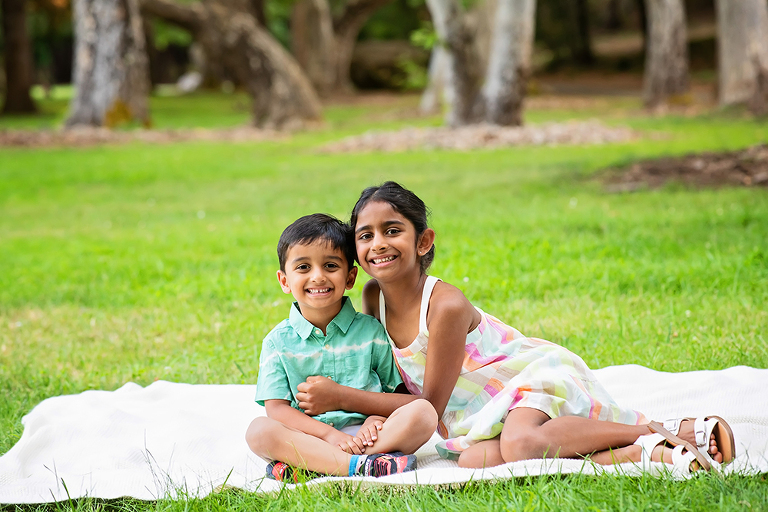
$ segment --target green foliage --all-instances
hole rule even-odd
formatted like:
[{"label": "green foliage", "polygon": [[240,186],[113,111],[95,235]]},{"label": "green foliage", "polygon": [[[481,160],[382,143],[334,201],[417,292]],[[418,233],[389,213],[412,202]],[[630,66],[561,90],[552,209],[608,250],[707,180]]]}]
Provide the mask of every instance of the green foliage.
[{"label": "green foliage", "polygon": [[154,38],[154,46],[159,50],[165,50],[171,44],[183,47],[189,46],[192,42],[192,35],[186,30],[158,18],[152,18],[152,31]]},{"label": "green foliage", "polygon": [[[0,420],[0,454],[5,452],[21,437],[21,417],[45,397],[91,389],[114,389],[131,380],[145,386],[158,379],[195,383],[254,383],[260,339],[285,316],[291,300],[277,286],[275,245],[281,229],[300,215],[323,210],[345,219],[361,188],[392,178],[415,190],[432,209],[438,240],[433,273],[462,288],[474,303],[527,333],[548,338],[580,354],[592,368],[632,362],[667,371],[723,368],[739,364],[768,368],[768,197],[763,189],[688,190],[677,186],[625,195],[607,194],[594,178],[600,169],[648,157],[740,148],[768,139],[768,127],[732,112],[690,117],[643,117],[636,100],[608,99],[588,107],[528,110],[528,122],[597,117],[628,125],[650,136],[623,144],[577,147],[529,147],[489,151],[417,151],[395,154],[317,154],[323,143],[366,131],[441,124],[438,117],[413,119],[418,97],[405,95],[389,103],[367,106],[328,106],[325,128],[261,143],[136,144],[88,148],[0,149]],[[649,478],[589,477],[575,475],[471,483],[452,487],[386,488],[367,489],[334,485],[263,496],[228,490],[206,498],[156,502],[79,500],[72,504],[80,510],[468,510],[648,510],[759,510],[768,502],[766,476],[700,476],[684,483]],[[203,95],[153,98],[152,113],[158,128],[234,126],[249,120],[243,96]],[[57,126],[67,102],[55,89],[45,124]],[[42,125],[38,118],[0,121],[0,128]],[[358,306],[363,276],[350,295]],[[53,505],[26,509],[57,510]]]},{"label": "green foliage", "polygon": [[430,50],[438,43],[439,39],[435,30],[431,22],[422,22],[419,28],[411,32],[410,37],[411,43],[415,46]]}]

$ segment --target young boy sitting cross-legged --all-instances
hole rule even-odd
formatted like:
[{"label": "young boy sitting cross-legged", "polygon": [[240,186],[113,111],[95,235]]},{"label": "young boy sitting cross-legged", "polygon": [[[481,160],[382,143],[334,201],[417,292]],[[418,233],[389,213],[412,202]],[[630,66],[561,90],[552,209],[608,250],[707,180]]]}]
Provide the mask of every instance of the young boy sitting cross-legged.
[{"label": "young boy sitting cross-legged", "polygon": [[367,391],[393,392],[402,382],[393,358],[384,327],[373,317],[356,312],[344,291],[353,287],[358,272],[354,264],[354,245],[350,228],[335,218],[321,213],[300,218],[283,231],[278,244],[280,267],[277,275],[281,288],[295,298],[288,318],[276,326],[263,341],[257,385],[256,402],[265,406],[267,416],[254,419],[247,430],[246,439],[252,451],[262,458],[274,461],[267,466],[267,476],[280,480],[296,480],[295,467],[336,476],[383,476],[415,469],[416,457],[411,454],[430,438],[437,426],[437,415],[430,403],[423,399],[415,399],[395,410],[388,418],[338,410],[310,416],[299,407],[298,386],[308,380],[327,378],[339,384]]}]

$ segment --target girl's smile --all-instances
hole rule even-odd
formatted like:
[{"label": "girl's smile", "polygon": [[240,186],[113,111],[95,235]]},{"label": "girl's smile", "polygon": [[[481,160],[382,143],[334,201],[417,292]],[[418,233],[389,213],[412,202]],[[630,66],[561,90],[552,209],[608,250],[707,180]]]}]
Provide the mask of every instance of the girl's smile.
[{"label": "girl's smile", "polygon": [[358,217],[355,235],[357,255],[361,265],[367,273],[373,277],[379,277],[389,274],[397,269],[419,269],[416,242],[416,231],[412,223],[394,209],[389,203],[380,201],[372,201],[362,209]]}]

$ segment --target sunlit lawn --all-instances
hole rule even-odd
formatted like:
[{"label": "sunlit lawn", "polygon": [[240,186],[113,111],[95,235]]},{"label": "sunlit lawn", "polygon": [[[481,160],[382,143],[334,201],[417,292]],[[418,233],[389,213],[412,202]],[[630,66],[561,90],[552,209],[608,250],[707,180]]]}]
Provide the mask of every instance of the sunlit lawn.
[{"label": "sunlit lawn", "polygon": [[[661,190],[615,195],[606,193],[594,176],[600,169],[648,156],[738,148],[767,140],[768,126],[734,112],[689,117],[647,117],[629,99],[607,100],[604,108],[581,110],[535,110],[528,113],[530,123],[596,116],[654,135],[630,143],[595,147],[542,147],[470,152],[420,151],[397,154],[317,154],[320,143],[371,129],[393,129],[410,123],[419,98],[408,96],[370,106],[338,104],[326,108],[326,125],[275,142],[237,143],[136,144],[82,149],[0,149],[0,407],[0,454],[8,450],[22,434],[21,417],[45,397],[95,388],[112,390],[131,380],[145,386],[158,379],[195,383],[255,383],[260,339],[287,314],[289,299],[277,287],[275,245],[281,229],[301,214],[323,211],[345,218],[362,188],[392,178],[415,190],[432,209],[438,252],[432,273],[461,287],[474,303],[529,334],[545,337],[579,353],[593,368],[632,362],[668,371],[768,365],[768,191],[752,189],[689,190],[673,185]],[[766,477],[700,477],[684,483],[649,479],[566,476],[469,485],[455,489],[420,489],[411,494],[391,489],[368,491],[336,488],[266,497],[233,491],[190,502],[79,501],[80,508],[217,509],[487,509],[759,509],[768,507]],[[155,126],[162,128],[235,126],[248,122],[247,98],[203,93],[188,97],[154,97],[152,103]],[[43,117],[0,119],[0,128],[59,127],[68,103],[65,97],[42,101]],[[418,124],[439,124],[438,117],[416,119]],[[363,277],[351,294],[357,305]]]}]

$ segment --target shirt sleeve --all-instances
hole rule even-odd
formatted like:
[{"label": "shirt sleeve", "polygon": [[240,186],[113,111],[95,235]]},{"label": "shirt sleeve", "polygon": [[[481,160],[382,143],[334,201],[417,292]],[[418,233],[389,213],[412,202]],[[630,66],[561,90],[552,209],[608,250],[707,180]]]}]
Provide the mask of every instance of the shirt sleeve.
[{"label": "shirt sleeve", "polygon": [[387,340],[387,335],[382,326],[376,333],[374,341],[372,364],[374,370],[378,375],[384,392],[393,392],[403,382],[397,366],[395,363],[393,354],[390,346]]},{"label": "shirt sleeve", "polygon": [[276,349],[273,341],[268,337],[263,340],[260,359],[255,402],[263,406],[266,400],[272,400],[276,399],[281,400],[293,401],[293,396],[290,386],[287,374],[279,353]]}]

